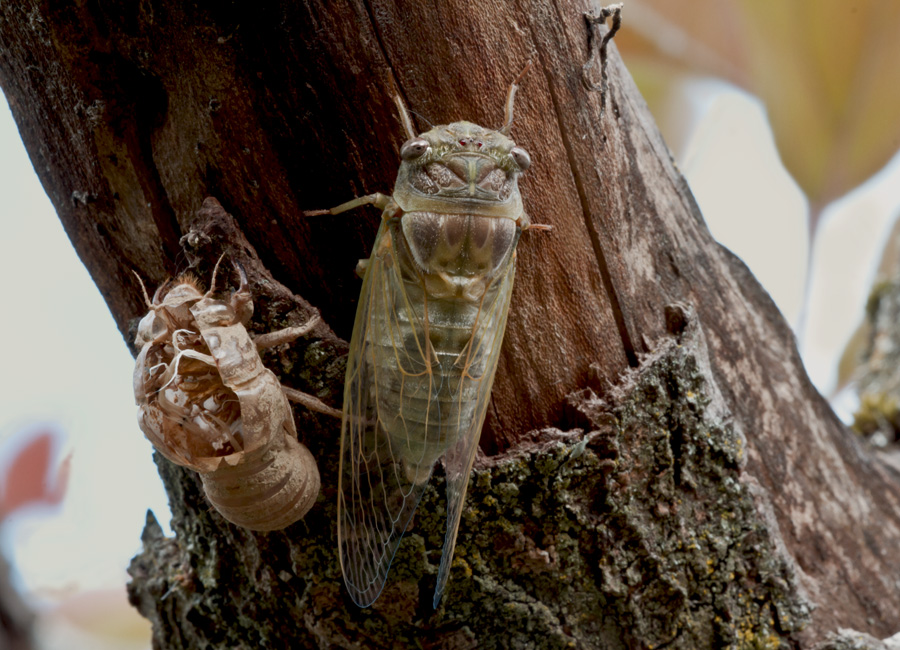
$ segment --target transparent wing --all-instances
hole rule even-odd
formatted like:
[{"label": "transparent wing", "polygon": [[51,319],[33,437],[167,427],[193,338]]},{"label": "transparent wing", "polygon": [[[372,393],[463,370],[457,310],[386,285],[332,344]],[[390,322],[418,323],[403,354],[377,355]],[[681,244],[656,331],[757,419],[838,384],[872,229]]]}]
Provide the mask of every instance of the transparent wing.
[{"label": "transparent wing", "polygon": [[[448,525],[435,598],[436,607],[447,579],[468,479],[486,410],[505,325],[514,272],[512,258],[486,290],[473,319],[461,330],[446,325],[434,300],[430,304],[422,282],[399,264],[387,219],[379,231],[366,272],[351,343],[345,390],[338,510],[338,533],[341,562],[346,584],[352,598],[361,608],[370,605],[381,593],[391,563],[437,459],[443,457],[447,473]],[[461,342],[458,348],[446,342],[450,339]]]},{"label": "transparent wing", "polygon": [[446,476],[447,510],[447,526],[443,551],[432,605],[437,608],[446,585],[454,553],[461,514],[469,479],[489,401],[506,323],[515,271],[514,257],[505,273],[497,279],[496,294],[489,290],[473,330],[469,354],[462,377],[460,395],[464,395],[474,388],[478,391],[474,416],[468,423],[462,423],[465,429],[455,445],[450,447],[443,458]]},{"label": "transparent wing", "polygon": [[[404,338],[410,338],[410,327],[405,324],[415,312],[396,308],[408,302],[393,262],[391,237],[387,222],[383,221],[374,245],[373,254],[367,265],[350,347],[343,410],[338,507],[338,536],[342,569],[348,591],[356,604],[363,608],[375,601],[381,592],[390,566],[400,541],[425,488],[426,481],[415,482],[408,478],[384,425],[389,415],[378,408],[379,391],[401,381],[403,372],[415,374],[430,372],[430,365],[425,362],[426,344],[413,342],[404,346]],[[422,331],[418,322],[412,331]]]}]

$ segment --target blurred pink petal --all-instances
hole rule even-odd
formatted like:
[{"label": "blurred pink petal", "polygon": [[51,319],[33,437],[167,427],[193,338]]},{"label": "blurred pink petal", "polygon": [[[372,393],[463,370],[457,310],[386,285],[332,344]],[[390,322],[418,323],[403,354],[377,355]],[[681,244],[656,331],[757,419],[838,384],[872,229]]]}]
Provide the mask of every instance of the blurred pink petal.
[{"label": "blurred pink petal", "polygon": [[8,463],[8,470],[0,485],[0,521],[17,509],[34,504],[55,505],[62,500],[67,486],[71,461],[71,454],[64,459],[55,470],[52,466],[55,448],[59,445],[61,436],[52,430],[46,429],[29,434],[30,440],[18,450],[18,454]]}]

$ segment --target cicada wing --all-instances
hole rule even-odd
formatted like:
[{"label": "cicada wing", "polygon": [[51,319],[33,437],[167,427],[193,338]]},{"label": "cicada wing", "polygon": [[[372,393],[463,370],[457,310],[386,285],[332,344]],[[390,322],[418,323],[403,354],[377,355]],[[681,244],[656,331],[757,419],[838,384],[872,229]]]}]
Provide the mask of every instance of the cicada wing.
[{"label": "cicada wing", "polygon": [[392,385],[403,385],[404,375],[430,372],[430,365],[425,362],[427,347],[416,333],[424,331],[413,311],[403,306],[409,303],[392,256],[391,233],[383,220],[366,271],[351,342],[344,396],[338,505],[338,538],[341,563],[346,586],[354,602],[361,607],[371,605],[381,593],[393,558],[427,483],[430,468],[418,468],[401,458],[383,423],[399,416],[379,408],[379,392]]},{"label": "cicada wing", "polygon": [[463,370],[459,391],[461,397],[477,390],[477,400],[474,415],[468,422],[462,423],[466,430],[459,436],[457,444],[449,448],[443,457],[446,477],[447,525],[443,550],[432,606],[437,608],[446,585],[453,558],[462,510],[471,471],[479,442],[481,429],[485,418],[506,324],[515,271],[515,261],[512,257],[505,272],[496,279],[497,286],[489,289],[474,327]]}]

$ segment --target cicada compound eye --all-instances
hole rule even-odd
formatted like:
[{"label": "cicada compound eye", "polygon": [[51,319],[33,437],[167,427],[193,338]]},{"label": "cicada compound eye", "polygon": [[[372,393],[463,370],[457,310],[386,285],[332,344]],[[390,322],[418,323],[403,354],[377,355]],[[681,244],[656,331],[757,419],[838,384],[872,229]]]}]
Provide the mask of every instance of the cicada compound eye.
[{"label": "cicada compound eye", "polygon": [[526,170],[531,166],[531,160],[529,155],[526,150],[517,146],[510,151],[510,154],[522,172]]},{"label": "cicada compound eye", "polygon": [[429,145],[428,141],[422,138],[414,138],[404,143],[401,148],[400,155],[403,160],[412,160],[421,157],[428,149],[430,145]]}]

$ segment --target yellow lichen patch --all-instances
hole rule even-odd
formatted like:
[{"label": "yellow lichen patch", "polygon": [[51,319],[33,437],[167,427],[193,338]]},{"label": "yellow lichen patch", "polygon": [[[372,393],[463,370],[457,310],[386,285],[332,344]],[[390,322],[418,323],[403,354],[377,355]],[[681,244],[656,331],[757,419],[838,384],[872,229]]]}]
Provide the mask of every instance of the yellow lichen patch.
[{"label": "yellow lichen patch", "polygon": [[885,393],[869,393],[862,395],[859,409],[854,415],[853,429],[860,434],[867,436],[879,431],[885,432],[892,431],[897,432],[897,425],[900,420],[900,405],[895,397]]},{"label": "yellow lichen patch", "polygon": [[774,621],[770,619],[761,621],[758,621],[752,618],[746,618],[739,621],[737,628],[735,632],[739,648],[750,650],[774,650],[783,647],[783,640],[775,633],[771,631],[774,627]]},{"label": "yellow lichen patch", "polygon": [[463,575],[467,578],[471,578],[473,574],[471,567],[468,562],[458,555],[454,557],[452,562],[452,566],[454,570],[463,570]]}]

